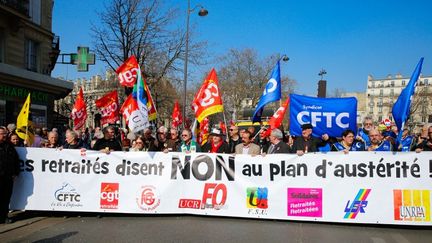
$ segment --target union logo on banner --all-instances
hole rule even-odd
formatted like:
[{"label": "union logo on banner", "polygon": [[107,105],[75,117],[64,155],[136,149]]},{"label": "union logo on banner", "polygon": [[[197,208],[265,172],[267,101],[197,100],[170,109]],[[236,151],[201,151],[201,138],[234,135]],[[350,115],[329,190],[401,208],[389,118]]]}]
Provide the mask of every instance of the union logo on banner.
[{"label": "union logo on banner", "polygon": [[393,190],[394,204],[394,219],[400,221],[431,221],[430,214],[430,206],[431,208],[430,199],[431,190]]},{"label": "union logo on banner", "polygon": [[147,186],[143,186],[137,191],[136,198],[136,202],[139,208],[145,211],[152,211],[156,209],[160,204],[160,200],[156,194],[156,189],[154,186],[148,185]]}]

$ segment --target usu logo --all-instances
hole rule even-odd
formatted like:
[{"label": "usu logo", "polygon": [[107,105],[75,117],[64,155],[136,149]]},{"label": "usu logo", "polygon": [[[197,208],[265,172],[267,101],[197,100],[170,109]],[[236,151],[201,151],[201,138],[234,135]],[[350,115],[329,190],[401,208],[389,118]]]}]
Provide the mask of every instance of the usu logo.
[{"label": "usu logo", "polygon": [[344,212],[346,213],[344,216],[345,219],[355,219],[358,213],[365,213],[365,210],[364,210],[367,206],[368,205],[368,201],[366,200],[371,190],[372,189],[360,189],[359,191],[352,202],[351,203],[349,199],[346,205]]},{"label": "usu logo", "polygon": [[268,188],[264,187],[263,188],[259,187],[250,187],[246,189],[246,204],[248,209],[248,214],[259,215],[265,215],[267,214],[268,202]]},{"label": "usu logo", "polygon": [[119,194],[119,183],[101,183],[101,184],[100,205],[101,209],[116,209],[118,208]]},{"label": "usu logo", "polygon": [[400,221],[430,221],[430,190],[399,190],[393,190],[394,202],[394,219]]},{"label": "usu logo", "polygon": [[201,200],[193,199],[180,199],[178,206],[180,208],[186,208],[199,209],[212,208],[218,210],[224,208],[227,197],[227,189],[225,185],[221,183],[206,183],[204,187],[203,195]]}]

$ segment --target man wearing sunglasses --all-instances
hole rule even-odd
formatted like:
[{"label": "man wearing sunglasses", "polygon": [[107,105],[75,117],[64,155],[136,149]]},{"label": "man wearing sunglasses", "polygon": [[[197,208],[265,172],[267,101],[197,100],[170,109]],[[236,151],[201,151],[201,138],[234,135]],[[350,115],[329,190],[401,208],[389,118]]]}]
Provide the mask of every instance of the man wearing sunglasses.
[{"label": "man wearing sunglasses", "polygon": [[238,131],[238,127],[233,125],[234,126],[230,126],[229,131],[229,139],[228,143],[229,145],[230,153],[234,153],[235,152],[235,148],[237,145],[242,143],[242,140],[240,136],[239,135]]},{"label": "man wearing sunglasses", "polygon": [[192,133],[190,130],[186,129],[184,129],[181,134],[182,143],[181,144],[179,147],[178,151],[180,152],[189,153],[197,152],[201,152],[201,148],[196,142],[192,140]]}]

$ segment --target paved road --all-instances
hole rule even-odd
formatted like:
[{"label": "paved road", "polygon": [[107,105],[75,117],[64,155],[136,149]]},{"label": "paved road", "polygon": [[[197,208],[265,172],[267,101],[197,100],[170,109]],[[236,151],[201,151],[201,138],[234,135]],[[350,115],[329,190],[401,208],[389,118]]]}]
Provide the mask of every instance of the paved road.
[{"label": "paved road", "polygon": [[189,216],[140,216],[110,215],[99,218],[94,215],[86,215],[79,218],[76,214],[65,217],[60,215],[47,217],[47,212],[22,218],[10,225],[0,225],[0,242],[118,242],[318,242],[322,243],[329,242],[367,242],[376,243],[395,242],[404,243],[411,242],[415,243],[432,242],[432,230],[428,228],[408,228],[374,227],[369,226],[316,223],[304,223],[287,221],[255,220],[228,218]]}]

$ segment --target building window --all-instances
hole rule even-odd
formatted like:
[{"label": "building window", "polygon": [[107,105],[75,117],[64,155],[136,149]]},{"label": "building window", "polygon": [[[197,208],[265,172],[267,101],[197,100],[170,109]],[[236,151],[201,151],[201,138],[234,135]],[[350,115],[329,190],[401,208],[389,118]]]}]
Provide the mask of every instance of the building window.
[{"label": "building window", "polygon": [[378,121],[382,121],[382,115],[381,115],[379,116],[378,117]]},{"label": "building window", "polygon": [[31,20],[36,24],[40,25],[41,23],[41,0],[31,0],[29,3],[29,15]]},{"label": "building window", "polygon": [[426,86],[429,85],[429,81],[428,83],[429,80],[428,79],[424,79],[424,83]]},{"label": "building window", "polygon": [[390,89],[390,96],[394,96],[394,89]]},{"label": "building window", "polygon": [[391,87],[394,87],[395,85],[395,81],[393,79],[390,84]]},{"label": "building window", "polygon": [[404,80],[402,80],[402,86],[405,86],[406,85],[406,81]]},{"label": "building window", "polygon": [[375,86],[373,80],[371,83],[371,87],[374,88]]},{"label": "building window", "polygon": [[[381,113],[382,113],[382,106],[378,106],[378,112]],[[379,120],[381,120],[380,118]]]},{"label": "building window", "polygon": [[421,121],[423,123],[427,122],[426,121],[426,116],[422,116]]},{"label": "building window", "polygon": [[428,123],[432,123],[432,115],[429,115],[428,119]]},{"label": "building window", "polygon": [[382,96],[383,96],[383,89],[380,89],[380,91],[379,95]]},{"label": "building window", "polygon": [[28,39],[26,39],[25,42],[25,64],[26,69],[32,71],[37,72],[38,70],[37,60],[39,58],[37,57],[39,45],[38,43],[32,40]]}]

